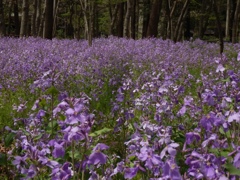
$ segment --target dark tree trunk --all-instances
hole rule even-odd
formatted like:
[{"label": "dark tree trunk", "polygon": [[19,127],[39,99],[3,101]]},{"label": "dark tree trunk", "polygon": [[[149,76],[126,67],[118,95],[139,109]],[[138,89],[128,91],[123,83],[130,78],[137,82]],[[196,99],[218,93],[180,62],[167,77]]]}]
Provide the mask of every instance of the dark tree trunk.
[{"label": "dark tree trunk", "polygon": [[239,11],[240,5],[240,0],[237,0],[237,5],[235,6],[236,8],[234,14],[233,24],[232,31],[232,43],[237,43],[238,41],[238,35],[237,31],[238,27]]},{"label": "dark tree trunk", "polygon": [[185,30],[184,36],[186,40],[190,40],[191,36],[192,38],[191,29],[191,21],[190,12],[190,8],[188,8],[186,17]]},{"label": "dark tree trunk", "polygon": [[218,7],[216,1],[217,0],[213,0],[213,7],[216,18],[218,30],[218,32],[220,43],[220,54],[222,54],[224,49],[224,46],[223,37],[221,23],[219,15]]},{"label": "dark tree trunk", "polygon": [[6,32],[5,33],[5,28],[4,13],[3,0],[0,0],[0,37],[1,37],[5,36]]},{"label": "dark tree trunk", "polygon": [[142,34],[142,38],[148,37],[147,36],[147,31],[149,22],[150,14],[150,0],[144,0],[143,3],[143,19]]},{"label": "dark tree trunk", "polygon": [[20,32],[20,27],[19,16],[18,1],[19,0],[15,0],[13,1],[14,3],[14,17],[15,31],[15,36],[19,36]]},{"label": "dark tree trunk", "polygon": [[136,0],[131,0],[131,38],[135,39],[136,33]]},{"label": "dark tree trunk", "polygon": [[12,1],[9,1],[8,16],[8,21],[7,34],[10,35],[11,35],[12,25],[12,20],[11,16],[12,12],[12,8],[13,4]]},{"label": "dark tree trunk", "polygon": [[22,15],[21,22],[20,37],[28,36],[27,35],[28,28],[28,24],[29,8],[29,1],[27,0],[23,0],[22,9]]},{"label": "dark tree trunk", "polygon": [[158,26],[159,20],[162,4],[162,0],[154,0],[151,6],[151,9],[149,21],[147,31],[147,37],[157,37],[158,31]]},{"label": "dark tree trunk", "polygon": [[174,42],[176,42],[180,32],[179,32],[181,25],[182,21],[184,20],[186,13],[187,10],[189,5],[190,0],[186,0],[183,7],[181,11],[181,13],[178,19],[177,24],[175,28],[174,39],[173,38]]},{"label": "dark tree trunk", "polygon": [[129,29],[130,25],[131,10],[132,6],[131,8],[132,3],[131,5],[131,0],[127,0],[126,5],[126,13],[124,23],[124,36],[126,37],[130,37],[130,27]]},{"label": "dark tree trunk", "polygon": [[123,2],[118,5],[119,7],[118,14],[118,18],[116,27],[117,31],[117,36],[119,37],[123,37],[123,33],[124,19],[124,2]]},{"label": "dark tree trunk", "polygon": [[47,39],[52,39],[53,27],[53,0],[46,0],[45,3],[45,17],[44,30],[43,37]]},{"label": "dark tree trunk", "polygon": [[37,35],[36,30],[36,19],[37,15],[36,17],[37,11],[37,0],[33,0],[33,11],[32,15],[31,30],[31,35],[35,37]]}]

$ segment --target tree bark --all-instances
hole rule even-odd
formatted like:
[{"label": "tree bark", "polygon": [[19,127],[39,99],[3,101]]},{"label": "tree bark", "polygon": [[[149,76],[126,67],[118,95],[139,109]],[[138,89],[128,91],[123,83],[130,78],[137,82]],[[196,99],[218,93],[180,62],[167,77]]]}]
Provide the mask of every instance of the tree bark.
[{"label": "tree bark", "polygon": [[143,38],[147,37],[147,31],[149,22],[150,14],[150,0],[144,0],[143,3],[143,18],[142,33],[142,38]]},{"label": "tree bark", "polygon": [[162,0],[154,0],[151,6],[151,10],[150,15],[149,22],[147,30],[147,37],[157,37],[158,31],[158,26],[159,20],[162,4]]},{"label": "tree bark", "polygon": [[129,29],[130,25],[131,9],[131,0],[127,0],[127,4],[126,9],[127,9],[124,22],[124,36],[126,37],[130,37],[130,27]]},{"label": "tree bark", "polygon": [[238,41],[238,36],[237,32],[238,26],[238,20],[239,12],[240,4],[240,0],[237,0],[237,3],[234,15],[233,23],[232,32],[232,43],[237,43]]},{"label": "tree bark", "polygon": [[229,37],[229,33],[230,19],[230,13],[231,7],[230,0],[227,0],[226,15],[226,21],[225,34],[225,38],[228,38]]},{"label": "tree bark", "polygon": [[171,4],[171,0],[166,0],[167,2],[166,1],[167,5],[166,12],[168,17],[167,32],[167,38],[169,39],[173,39],[173,24],[172,20],[173,14],[176,8],[177,1],[174,1],[172,6]]},{"label": "tree bark", "polygon": [[28,24],[29,8],[29,1],[27,0],[23,0],[22,7],[22,13],[21,24],[20,33],[20,37],[22,37],[27,36]]},{"label": "tree bark", "polygon": [[19,0],[15,0],[13,1],[14,5],[13,4],[14,8],[14,17],[15,31],[15,36],[17,36],[18,37],[20,33],[20,27],[19,16],[18,1]]},{"label": "tree bark", "polygon": [[133,39],[135,39],[136,33],[136,0],[131,0],[131,30],[130,37]]},{"label": "tree bark", "polygon": [[177,24],[175,28],[174,39],[173,38],[174,42],[176,42],[178,37],[179,31],[181,24],[185,17],[184,17],[188,8],[188,7],[190,0],[186,0],[183,7],[181,11],[181,13],[178,19]]},{"label": "tree bark", "polygon": [[33,11],[32,15],[31,28],[31,35],[35,37],[37,35],[36,31],[37,33],[36,28],[36,24],[37,10],[37,0],[33,0]]},{"label": "tree bark", "polygon": [[119,37],[123,37],[124,17],[124,2],[120,2],[122,3],[118,4],[119,7],[118,8],[117,20],[116,24],[116,28],[117,36]]},{"label": "tree bark", "polygon": [[218,7],[216,1],[217,0],[213,0],[213,5],[214,11],[216,18],[218,30],[219,39],[220,41],[220,54],[222,54],[224,49],[224,46],[223,37],[221,23],[219,15]]},{"label": "tree bark", "polygon": [[0,37],[1,37],[5,36],[6,32],[5,33],[5,28],[4,13],[3,0],[0,0]]},{"label": "tree bark", "polygon": [[45,0],[45,19],[44,28],[43,37],[47,39],[51,39],[50,40],[52,39],[53,27],[53,0]]}]

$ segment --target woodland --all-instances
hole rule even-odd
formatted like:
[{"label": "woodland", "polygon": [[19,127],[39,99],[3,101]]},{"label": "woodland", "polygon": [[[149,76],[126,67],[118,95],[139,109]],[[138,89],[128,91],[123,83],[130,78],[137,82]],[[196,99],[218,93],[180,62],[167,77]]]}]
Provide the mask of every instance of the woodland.
[{"label": "woodland", "polygon": [[48,1],[40,0],[0,0],[0,36],[21,37],[26,37],[30,36],[51,39],[53,38],[88,39],[90,45],[93,38],[113,36],[137,39],[153,37],[160,37],[163,39],[170,39],[175,42],[195,38],[216,42],[217,40],[235,43],[239,41],[239,33],[238,29],[240,4],[239,0],[46,0]]}]

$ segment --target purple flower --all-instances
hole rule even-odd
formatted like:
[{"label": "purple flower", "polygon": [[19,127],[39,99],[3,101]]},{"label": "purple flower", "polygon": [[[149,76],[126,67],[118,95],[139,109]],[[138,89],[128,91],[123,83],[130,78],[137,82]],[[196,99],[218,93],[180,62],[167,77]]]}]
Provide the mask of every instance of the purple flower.
[{"label": "purple flower", "polygon": [[149,169],[151,169],[149,170],[153,169],[154,166],[160,166],[162,163],[161,159],[159,155],[154,154],[153,149],[145,147],[142,147],[140,151],[140,154],[138,156],[139,160],[143,161],[144,163],[145,161],[145,166]]},{"label": "purple flower", "polygon": [[65,152],[63,145],[63,143],[59,144],[56,142],[54,144],[53,157],[55,158],[59,158],[64,156]]},{"label": "purple flower", "polygon": [[170,156],[174,157],[175,156],[177,152],[175,148],[176,148],[180,145],[177,143],[172,143],[168,145],[162,150],[162,152],[160,154],[160,158],[163,159],[164,157],[165,155],[166,157],[166,152],[168,152]]},{"label": "purple flower", "polygon": [[93,165],[101,164],[105,164],[107,160],[107,156],[101,152],[93,152],[89,157],[88,164]]},{"label": "purple flower", "polygon": [[179,171],[179,167],[177,165],[174,161],[175,160],[168,160],[163,166],[163,174],[164,178],[170,179],[173,180],[182,180],[182,177]]},{"label": "purple flower", "polygon": [[186,144],[189,145],[193,143],[194,141],[198,142],[201,138],[202,137],[198,134],[200,133],[192,132],[188,132],[190,133],[186,133],[185,138],[186,136]]},{"label": "purple flower", "polygon": [[134,167],[130,168],[125,168],[124,173],[124,178],[127,179],[131,179],[135,177],[136,176],[139,169],[138,167]]},{"label": "purple flower", "polygon": [[100,151],[105,150],[109,148],[110,147],[102,143],[98,143],[93,149],[93,151],[91,155],[90,155],[88,160],[88,164],[93,165],[101,164],[105,164],[107,160],[107,156]]}]

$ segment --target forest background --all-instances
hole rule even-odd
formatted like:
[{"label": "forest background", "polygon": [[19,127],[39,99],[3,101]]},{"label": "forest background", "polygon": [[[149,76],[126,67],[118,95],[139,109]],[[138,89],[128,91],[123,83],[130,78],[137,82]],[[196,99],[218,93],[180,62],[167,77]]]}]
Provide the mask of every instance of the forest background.
[{"label": "forest background", "polygon": [[160,37],[163,39],[170,39],[174,41],[190,40],[190,38],[196,38],[216,42],[218,38],[222,39],[229,42],[235,43],[239,42],[239,32],[240,0],[0,0],[0,37],[6,36],[15,37],[25,37],[30,36],[48,38],[46,39],[59,38],[63,38],[88,39],[90,46],[93,38],[102,37],[107,37],[110,35],[135,39],[151,37]]}]

